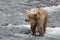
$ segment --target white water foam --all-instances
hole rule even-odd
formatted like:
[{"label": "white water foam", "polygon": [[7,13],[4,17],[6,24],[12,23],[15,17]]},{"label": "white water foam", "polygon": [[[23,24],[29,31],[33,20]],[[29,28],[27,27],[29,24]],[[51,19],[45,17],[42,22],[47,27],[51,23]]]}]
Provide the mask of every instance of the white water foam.
[{"label": "white water foam", "polygon": [[[52,38],[60,39],[60,28],[59,27],[51,28],[47,27],[46,29],[45,38],[46,36]],[[9,24],[7,27],[10,29],[15,27],[19,27],[21,30],[23,27],[23,31],[25,29],[30,30],[30,25],[15,25]],[[14,34],[18,36],[19,35],[21,34]],[[21,37],[25,37],[23,36],[21,35]]]},{"label": "white water foam", "polygon": [[[44,9],[48,12],[51,13],[49,12],[56,11],[60,11],[60,5],[56,6],[52,6],[48,7],[41,7]],[[32,9],[30,10],[33,11],[36,9],[34,8]]]}]

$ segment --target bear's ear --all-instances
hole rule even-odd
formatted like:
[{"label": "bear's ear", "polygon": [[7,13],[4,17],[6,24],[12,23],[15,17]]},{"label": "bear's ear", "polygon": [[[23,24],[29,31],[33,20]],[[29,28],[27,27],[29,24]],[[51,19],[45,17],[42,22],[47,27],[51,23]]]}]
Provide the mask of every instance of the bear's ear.
[{"label": "bear's ear", "polygon": [[30,13],[30,11],[27,11],[27,13]]},{"label": "bear's ear", "polygon": [[26,10],[26,12],[30,12],[30,10]]}]

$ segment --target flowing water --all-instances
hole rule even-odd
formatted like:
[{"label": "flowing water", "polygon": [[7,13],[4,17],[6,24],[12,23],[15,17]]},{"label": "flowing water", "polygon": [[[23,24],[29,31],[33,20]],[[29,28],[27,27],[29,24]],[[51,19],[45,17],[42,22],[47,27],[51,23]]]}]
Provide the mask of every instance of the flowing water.
[{"label": "flowing water", "polygon": [[[60,5],[60,0],[0,0],[0,40],[60,40],[60,27],[59,29],[60,25],[60,7],[59,3]],[[41,7],[45,9],[48,13],[48,17],[49,15],[48,20],[48,26],[44,37],[34,36],[31,35],[31,32],[29,28],[30,28],[30,27],[29,23],[27,23],[24,21],[27,15],[27,10],[33,9],[37,7]],[[53,28],[52,29],[52,27],[53,27]]]}]

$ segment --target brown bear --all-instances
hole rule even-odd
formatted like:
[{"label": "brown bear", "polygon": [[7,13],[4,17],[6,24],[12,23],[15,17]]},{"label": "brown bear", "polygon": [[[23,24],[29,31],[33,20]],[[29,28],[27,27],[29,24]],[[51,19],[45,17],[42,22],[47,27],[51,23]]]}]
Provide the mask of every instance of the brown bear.
[{"label": "brown bear", "polygon": [[35,35],[36,28],[37,26],[38,31],[40,36],[44,36],[44,34],[46,30],[47,23],[48,19],[48,15],[47,11],[42,8],[36,8],[32,11],[28,11],[28,15],[26,19],[24,20],[27,22],[31,22],[31,27],[32,35]]}]

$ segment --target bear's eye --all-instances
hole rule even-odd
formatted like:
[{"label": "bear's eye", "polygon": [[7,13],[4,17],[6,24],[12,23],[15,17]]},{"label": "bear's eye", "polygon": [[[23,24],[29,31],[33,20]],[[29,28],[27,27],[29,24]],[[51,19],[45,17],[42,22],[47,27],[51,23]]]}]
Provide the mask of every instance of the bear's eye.
[{"label": "bear's eye", "polygon": [[29,18],[31,18],[30,15]]}]

